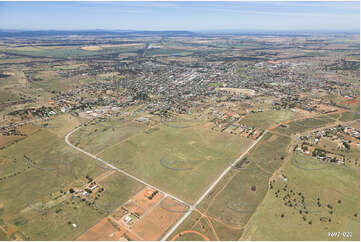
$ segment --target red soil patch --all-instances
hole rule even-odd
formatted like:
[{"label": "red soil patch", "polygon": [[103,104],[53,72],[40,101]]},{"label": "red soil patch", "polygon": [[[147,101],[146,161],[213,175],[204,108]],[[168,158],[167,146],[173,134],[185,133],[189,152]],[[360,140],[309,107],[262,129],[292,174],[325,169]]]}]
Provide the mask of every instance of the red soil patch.
[{"label": "red soil patch", "polygon": [[[184,205],[169,197],[164,198],[164,194],[159,193],[152,189],[146,188],[141,191],[131,198],[126,204],[119,208],[111,215],[101,221],[79,237],[77,240],[99,241],[120,240],[130,239],[135,241],[144,240],[150,241],[159,240],[164,233],[189,209]],[[133,213],[133,222],[126,222],[123,218],[127,215],[131,216]],[[171,210],[164,209],[163,206]]]},{"label": "red soil patch", "polygon": [[275,60],[266,61],[270,64],[279,64],[282,62]]},{"label": "red soil patch", "polygon": [[121,207],[122,208],[117,209],[112,215],[112,216],[115,220],[120,221],[122,217],[126,214],[128,213]]},{"label": "red soil patch", "polygon": [[163,194],[159,193],[159,192],[154,195],[151,199],[147,198],[150,197],[155,191],[155,190],[148,188],[146,188],[131,198],[124,206],[130,212],[142,216],[148,209],[152,207],[159,202],[159,200],[163,198]]},{"label": "red soil patch", "polygon": [[110,241],[119,240],[124,234],[126,232],[124,228],[122,228],[113,222],[108,218],[103,218],[99,223],[94,226],[89,230],[76,239],[79,241]]},{"label": "red soil patch", "polygon": [[[133,228],[132,232],[133,230],[137,234],[142,237],[146,240],[159,240],[164,233],[185,213],[176,212],[172,212],[165,209],[159,203],[156,207],[151,210],[151,212],[146,215],[141,219],[138,222]],[[185,211],[188,209],[184,205],[178,202],[171,198],[168,197],[164,199],[164,202],[172,205],[172,209],[176,211]]]}]

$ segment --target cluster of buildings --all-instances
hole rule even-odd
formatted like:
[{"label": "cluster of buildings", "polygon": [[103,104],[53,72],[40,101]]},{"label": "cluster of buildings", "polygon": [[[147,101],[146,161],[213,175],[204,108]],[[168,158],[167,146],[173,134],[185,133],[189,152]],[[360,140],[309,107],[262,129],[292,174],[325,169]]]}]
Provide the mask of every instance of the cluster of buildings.
[{"label": "cluster of buildings", "polygon": [[[357,164],[357,160],[350,160],[351,158],[344,155],[351,150],[351,145],[359,145],[360,137],[360,130],[355,128],[339,125],[338,126],[327,128],[321,130],[315,131],[310,135],[299,136],[299,141],[294,148],[295,151],[298,151],[305,155],[312,156],[324,161],[332,163],[345,164],[346,161]],[[322,146],[319,141],[323,139],[323,140],[327,140],[331,143],[324,142]]]},{"label": "cluster of buildings", "polygon": [[250,138],[256,140],[259,136],[263,134],[264,130],[260,129],[261,128],[252,127],[242,124],[238,123],[238,125],[235,121],[231,122],[225,122],[225,120],[220,120],[215,118],[211,121],[215,124],[214,125],[211,130],[216,130],[216,131],[229,133],[234,135],[238,135],[244,137]]}]

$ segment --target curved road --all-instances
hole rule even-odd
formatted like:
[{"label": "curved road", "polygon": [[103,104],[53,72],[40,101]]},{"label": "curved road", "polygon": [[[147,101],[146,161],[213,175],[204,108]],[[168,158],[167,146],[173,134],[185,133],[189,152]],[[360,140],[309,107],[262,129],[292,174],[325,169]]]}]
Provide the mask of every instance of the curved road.
[{"label": "curved road", "polygon": [[196,234],[200,236],[206,241],[210,241],[210,239],[208,237],[201,233],[197,231],[193,230],[186,230],[188,231],[184,231],[174,236],[170,241],[174,241],[181,235],[192,233]]},{"label": "curved road", "polygon": [[104,160],[90,153],[75,146],[69,141],[69,137],[75,132],[81,128],[83,126],[81,126],[77,128],[68,133],[65,137],[65,143],[78,151],[83,153],[91,157],[92,158],[101,162],[105,165],[139,182],[147,186],[159,191],[167,196],[168,196],[188,206],[188,207],[192,207],[189,204],[174,196],[163,191],[136,177],[130,174],[123,170],[116,167]]},{"label": "curved road", "polygon": [[172,195],[165,192],[134,176],[128,173],[123,170],[116,167],[104,160],[88,152],[77,147],[70,143],[69,138],[72,134],[81,128],[83,126],[79,126],[81,127],[76,128],[68,133],[65,137],[65,141],[67,145],[68,145],[74,149],[87,155],[92,158],[101,162],[107,166],[135,180],[147,186],[159,191],[168,196],[184,204],[190,208],[183,216],[182,218],[175,223],[172,227],[161,239],[161,241],[167,240],[170,235],[175,231],[192,212],[194,209],[209,193],[218,183],[232,168],[235,164],[245,157],[248,152],[259,142],[268,131],[266,131],[255,141],[253,143],[245,152],[241,155],[229,166],[220,175],[208,188],[198,200],[192,205],[191,205]]}]

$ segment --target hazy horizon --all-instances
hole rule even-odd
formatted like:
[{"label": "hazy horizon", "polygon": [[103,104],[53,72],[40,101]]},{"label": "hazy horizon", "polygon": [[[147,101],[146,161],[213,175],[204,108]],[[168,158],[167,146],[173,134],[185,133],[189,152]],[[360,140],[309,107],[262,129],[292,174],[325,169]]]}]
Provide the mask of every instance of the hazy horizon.
[{"label": "hazy horizon", "polygon": [[312,31],[337,32],[359,32],[360,26],[360,2],[0,2],[0,29],[8,30],[115,30],[158,31],[269,31],[292,32]]}]

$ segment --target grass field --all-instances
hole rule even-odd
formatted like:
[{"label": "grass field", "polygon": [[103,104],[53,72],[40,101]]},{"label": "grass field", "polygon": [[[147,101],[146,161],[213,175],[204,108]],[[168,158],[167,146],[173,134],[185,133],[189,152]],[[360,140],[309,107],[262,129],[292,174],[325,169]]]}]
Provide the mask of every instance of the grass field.
[{"label": "grass field", "polygon": [[178,241],[204,241],[202,237],[200,235],[193,233],[187,233],[189,234],[185,234],[181,236],[176,240]]},{"label": "grass field", "polygon": [[278,169],[287,155],[288,151],[288,147],[291,141],[290,137],[277,135],[275,134],[267,133],[264,137],[260,144],[258,144],[254,150],[250,154],[249,158],[271,174],[277,169]]},{"label": "grass field", "polygon": [[97,206],[110,212],[114,210],[125,203],[130,197],[138,192],[145,187],[136,181],[125,176],[118,172],[115,173],[98,183],[105,187],[105,192],[97,203]]},{"label": "grass field", "polygon": [[[61,190],[66,192],[71,188],[81,188],[86,182],[85,175],[94,178],[107,171],[97,165],[94,160],[71,148],[64,143],[64,134],[78,124],[67,115],[57,117],[57,120],[49,121],[53,128],[44,128],[28,137],[0,151],[0,222],[12,228],[8,239],[14,239],[17,234],[22,234],[19,238],[37,240],[73,240],[106,215],[97,211],[83,202],[76,200],[57,198]],[[127,200],[130,196],[141,188],[140,184],[129,178],[119,174],[114,174],[101,182],[105,190],[99,202],[111,209],[116,208]],[[39,204],[48,204],[45,212],[32,209]],[[79,226],[75,228],[68,224],[69,220]],[[25,159],[24,155],[31,158],[34,164]],[[67,124],[67,127],[55,126],[60,123]]]},{"label": "grass field", "polygon": [[70,142],[76,145],[80,148],[86,149],[89,153],[96,154],[102,151],[106,148],[109,148],[110,145],[123,141],[140,132],[141,132],[144,126],[137,124],[133,122],[118,120],[113,120],[111,121],[101,122],[97,124],[89,124],[86,128],[82,128],[70,137]]},{"label": "grass field", "polygon": [[268,111],[260,112],[256,113],[252,113],[248,114],[245,118],[240,121],[243,124],[250,126],[266,129],[282,121],[289,120],[295,117],[295,113],[288,110],[270,110]]},{"label": "grass field", "polygon": [[[224,240],[238,240],[241,236],[243,232],[243,228],[251,217],[265,196],[269,186],[268,182],[272,172],[276,169],[280,167],[281,163],[280,155],[286,157],[288,153],[287,147],[290,142],[290,138],[285,136],[281,136],[271,133],[267,133],[254,149],[253,148],[248,156],[250,163],[243,167],[246,169],[232,169],[216,186],[197,207],[201,213],[208,217],[219,239]],[[191,213],[191,215],[170,238],[174,237],[178,233],[184,231],[194,230],[206,235],[209,239],[214,240],[215,236],[209,224],[205,222],[205,216],[201,220],[198,212]],[[181,238],[185,240],[187,237]]]},{"label": "grass field", "polygon": [[[144,128],[138,127],[133,123],[125,121],[113,121],[114,131],[110,128],[106,128],[103,123],[95,125],[90,125],[77,133],[71,138],[71,142],[92,153],[97,153],[99,157],[110,162],[118,167],[123,169],[136,176],[189,202],[195,201],[211,182],[228,166],[227,162],[232,161],[238,157],[250,144],[249,140],[225,134],[222,135],[210,133],[207,128],[203,128],[201,123],[195,123],[193,127],[188,121],[183,124],[187,128],[181,128],[171,127],[163,124],[152,132],[144,132]],[[172,122],[172,125],[179,124]],[[100,131],[94,132],[97,128]]]},{"label": "grass field", "polygon": [[360,119],[356,120],[355,121],[351,123],[351,127],[359,129],[360,127]]},{"label": "grass field", "polygon": [[[359,169],[353,169],[335,165],[325,165],[310,157],[306,157],[295,154],[293,158],[303,168],[314,169],[308,170],[297,168],[292,161],[288,163],[283,172],[287,177],[287,182],[279,180],[275,183],[274,189],[267,195],[264,205],[256,212],[254,217],[246,231],[242,239],[247,240],[356,240],[360,240],[360,232],[359,228],[360,224],[359,214],[360,210],[360,200]],[[291,194],[291,198],[287,198],[286,201],[296,199],[300,206],[300,197],[297,193],[301,193],[304,198],[306,209],[286,206],[282,197],[287,194]],[[352,238],[338,237],[334,238],[328,237],[328,233],[333,231],[352,232]],[[280,192],[276,198],[275,192],[280,188]],[[319,198],[320,206],[317,205],[317,198]],[[326,207],[329,203],[333,209]],[[274,232],[274,228],[277,228],[277,233]],[[286,186],[286,192],[282,189]],[[296,194],[292,196],[292,191]],[[301,215],[299,209],[303,211]],[[305,209],[308,213],[304,213]]]},{"label": "grass field", "polygon": [[31,82],[31,87],[37,88],[40,89],[40,88],[47,92],[58,91],[63,91],[67,90],[72,87],[73,87],[79,83],[73,79],[75,78],[64,78],[54,71],[38,71],[34,76],[34,78],[38,78],[38,80],[33,82]]},{"label": "grass field", "polygon": [[337,119],[340,117],[340,113],[332,113],[327,115],[332,118]]},{"label": "grass field", "polygon": [[[83,202],[77,200],[69,199],[48,209],[45,214],[39,213],[38,211],[27,208],[23,209],[15,218],[11,220],[14,224],[18,226],[18,229],[34,240],[74,240],[79,236],[86,231],[101,219],[107,215],[126,201],[136,192],[142,187],[140,184],[121,174],[115,173],[105,180],[101,182],[105,190],[101,198],[98,199],[97,205],[101,210],[97,210]],[[67,224],[69,222],[77,224],[78,228],[74,228],[71,224]]]},{"label": "grass field", "polygon": [[18,95],[12,93],[7,90],[4,90],[0,89],[0,103],[3,104],[9,102],[11,102],[20,100],[19,96],[16,96]]},{"label": "grass field", "polygon": [[345,122],[354,120],[359,119],[360,119],[360,114],[356,112],[343,112],[341,115],[340,119],[338,120],[342,121],[346,121]]},{"label": "grass field", "polygon": [[308,118],[300,120],[294,121],[288,124],[287,123],[288,127],[276,127],[275,131],[286,134],[290,134],[301,133],[311,129],[319,128],[323,126],[334,122],[334,119],[331,118],[327,116],[319,116],[321,117],[313,118]]},{"label": "grass field", "polygon": [[184,49],[150,49],[152,50],[147,50],[146,55],[146,56],[163,55],[167,56],[170,55],[178,55],[183,56],[192,54],[192,52],[188,50]]},{"label": "grass field", "polygon": [[83,122],[85,120],[79,117],[75,117],[67,113],[64,114],[62,114],[58,115],[51,119],[47,121],[38,121],[34,122],[34,124],[45,129],[51,133],[54,134],[60,138],[64,138],[65,135]]},{"label": "grass field", "polygon": [[[268,180],[269,176],[256,167],[255,164],[251,164],[248,170],[231,170],[201,203],[197,208],[208,216],[209,222],[197,212],[193,212],[177,230],[171,235],[169,239],[173,238],[177,234],[184,231],[188,231],[192,230],[197,231],[206,236],[211,240],[216,240],[215,234],[210,227],[210,222],[213,227],[217,235],[220,240],[231,241],[238,240],[241,236],[243,232],[243,227],[246,223],[258,205],[262,201],[268,186]],[[178,237],[177,241],[190,239],[194,236],[192,233],[192,237]],[[256,187],[255,191],[250,190],[252,186]]]},{"label": "grass field", "polygon": [[[214,192],[209,196],[200,204],[199,209],[204,212],[209,207],[207,214],[209,216],[214,217],[226,224],[231,226],[240,228],[246,224],[249,218],[264,196],[267,189],[269,176],[259,169],[254,163],[248,166],[249,169],[239,171],[234,170],[227,176],[232,177],[225,187],[220,184],[219,188],[215,188]],[[255,191],[251,190],[252,186],[255,186]],[[235,175],[231,173],[237,173]],[[233,238],[235,241],[237,238]]]}]

